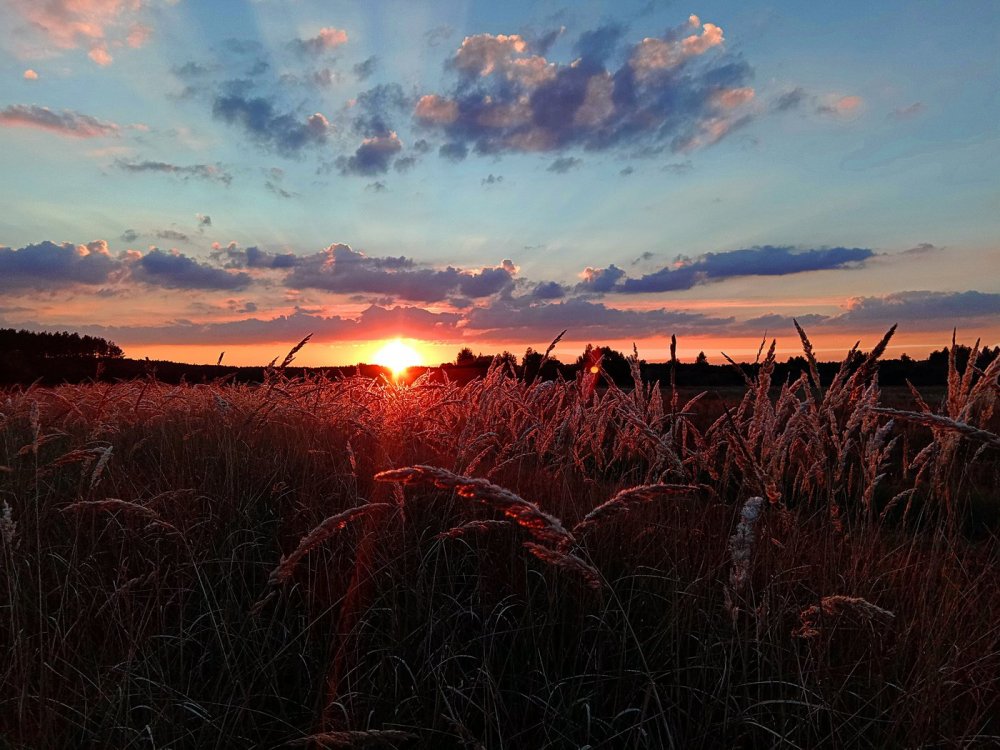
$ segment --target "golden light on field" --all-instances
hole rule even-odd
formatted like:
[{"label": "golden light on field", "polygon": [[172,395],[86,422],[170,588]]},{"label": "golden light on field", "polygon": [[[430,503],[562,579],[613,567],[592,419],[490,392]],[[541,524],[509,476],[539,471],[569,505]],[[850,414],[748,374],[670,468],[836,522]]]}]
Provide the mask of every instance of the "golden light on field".
[{"label": "golden light on field", "polygon": [[411,367],[421,365],[423,360],[417,350],[397,339],[385,344],[374,356],[374,363],[389,368],[392,372],[394,377],[398,377],[400,373]]}]

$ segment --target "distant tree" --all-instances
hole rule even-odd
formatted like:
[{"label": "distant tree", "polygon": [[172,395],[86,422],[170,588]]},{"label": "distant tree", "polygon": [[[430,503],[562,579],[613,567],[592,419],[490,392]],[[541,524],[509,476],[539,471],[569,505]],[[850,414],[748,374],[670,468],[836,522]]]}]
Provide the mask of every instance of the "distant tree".
[{"label": "distant tree", "polygon": [[696,358],[694,363],[696,366],[703,367],[709,364],[707,357],[704,351],[700,351]]},{"label": "distant tree", "polygon": [[85,358],[122,358],[124,354],[121,348],[112,342],[102,338],[66,332],[35,332],[26,330],[0,329],[0,349],[10,352],[20,352],[23,356],[42,358],[70,357]]},{"label": "distant tree", "polygon": [[466,366],[474,364],[476,360],[476,356],[470,347],[463,347],[458,353],[455,360],[455,364],[458,366]]}]

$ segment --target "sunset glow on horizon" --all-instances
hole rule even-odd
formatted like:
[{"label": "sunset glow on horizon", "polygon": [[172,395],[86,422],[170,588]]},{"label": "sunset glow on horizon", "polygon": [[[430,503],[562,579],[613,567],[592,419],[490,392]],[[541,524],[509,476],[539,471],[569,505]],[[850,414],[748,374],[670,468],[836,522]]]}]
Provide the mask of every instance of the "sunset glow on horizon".
[{"label": "sunset glow on horizon", "polygon": [[462,347],[485,354],[543,349],[561,329],[569,332],[553,356],[572,362],[589,342],[663,361],[670,335],[677,335],[682,358],[754,357],[762,335],[777,338],[779,357],[799,354],[796,318],[825,359],[839,359],[855,341],[873,342],[898,322],[889,355],[923,356],[948,344],[954,327],[964,342],[1000,343],[998,77],[991,38],[964,33],[970,20],[989,29],[1000,25],[1000,4],[881,3],[877,24],[865,2],[812,7],[785,0],[768,7],[725,1],[689,11],[641,0],[588,4],[416,2],[397,7],[351,3],[54,2],[42,5],[0,0],[0,166],[8,177],[0,186],[0,327],[75,331],[111,339],[130,357],[201,363],[263,365],[312,332],[295,364],[330,367],[372,361],[385,341],[402,338],[428,366],[452,360]]}]

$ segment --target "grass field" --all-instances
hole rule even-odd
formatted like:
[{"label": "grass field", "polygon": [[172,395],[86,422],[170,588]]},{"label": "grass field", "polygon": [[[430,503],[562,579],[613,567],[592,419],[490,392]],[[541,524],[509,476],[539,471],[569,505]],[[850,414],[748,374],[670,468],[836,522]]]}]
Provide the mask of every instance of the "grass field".
[{"label": "grass field", "polygon": [[0,676],[0,747],[229,748],[377,746],[440,748],[976,747],[1000,744],[999,441],[994,414],[1000,359],[983,371],[953,369],[941,397],[906,393],[883,397],[874,375],[885,341],[864,357],[851,356],[834,382],[772,383],[773,355],[748,370],[745,390],[697,396],[642,382],[624,391],[589,373],[576,382],[522,382],[499,366],[465,386],[422,379],[408,386],[361,378],[291,380],[276,368],[263,385],[166,385],[153,380],[13,390],[0,394]]}]

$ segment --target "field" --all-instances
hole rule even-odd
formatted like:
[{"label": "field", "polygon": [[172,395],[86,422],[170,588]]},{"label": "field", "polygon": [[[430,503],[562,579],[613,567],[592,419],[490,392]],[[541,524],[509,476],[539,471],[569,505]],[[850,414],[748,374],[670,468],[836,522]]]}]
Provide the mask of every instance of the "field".
[{"label": "field", "polygon": [[867,355],[850,354],[832,383],[807,374],[793,382],[772,383],[773,355],[746,369],[747,387],[738,393],[683,396],[665,382],[622,389],[589,372],[575,382],[519,380],[498,363],[485,378],[461,385],[424,378],[406,385],[358,377],[290,379],[276,367],[261,385],[169,385],[152,380],[8,390],[0,395],[0,747],[239,748],[283,746],[469,748],[970,747],[1000,744],[1000,542],[997,523],[1000,443],[994,413],[1000,358],[983,370],[953,367],[940,400],[907,391],[884,398],[875,375],[885,341]]}]

